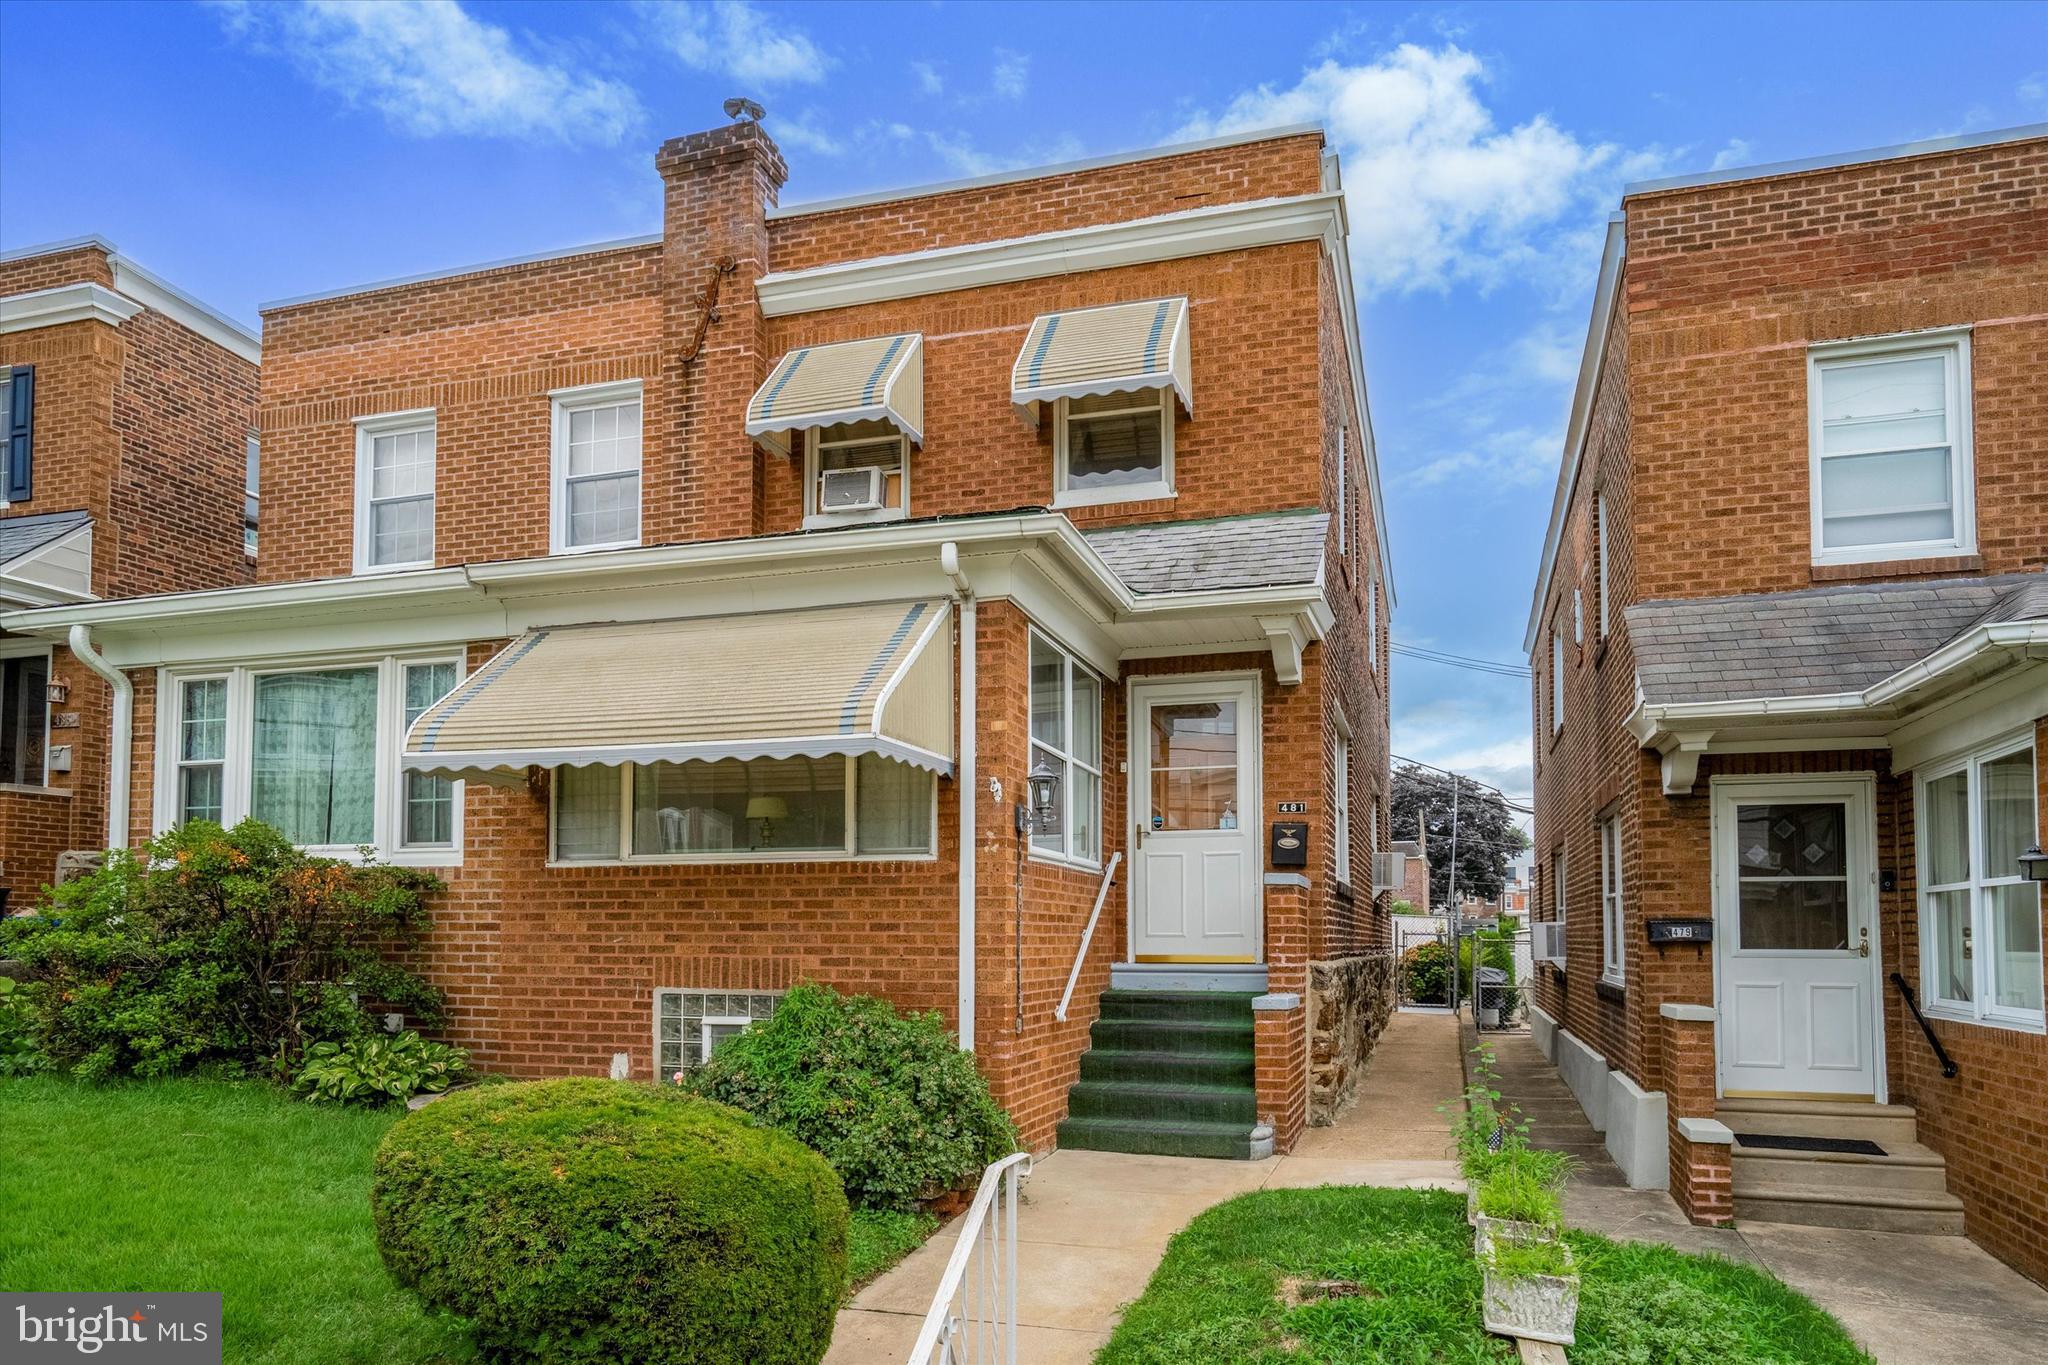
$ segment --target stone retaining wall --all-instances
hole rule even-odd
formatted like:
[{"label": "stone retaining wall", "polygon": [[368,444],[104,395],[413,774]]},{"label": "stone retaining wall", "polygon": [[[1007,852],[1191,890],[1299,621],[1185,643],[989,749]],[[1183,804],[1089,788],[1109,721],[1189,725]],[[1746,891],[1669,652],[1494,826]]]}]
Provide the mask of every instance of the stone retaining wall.
[{"label": "stone retaining wall", "polygon": [[1351,1100],[1366,1061],[1395,1009],[1397,995],[1394,953],[1380,952],[1310,963],[1309,982],[1310,1083],[1309,1122],[1311,1126],[1331,1125]]}]

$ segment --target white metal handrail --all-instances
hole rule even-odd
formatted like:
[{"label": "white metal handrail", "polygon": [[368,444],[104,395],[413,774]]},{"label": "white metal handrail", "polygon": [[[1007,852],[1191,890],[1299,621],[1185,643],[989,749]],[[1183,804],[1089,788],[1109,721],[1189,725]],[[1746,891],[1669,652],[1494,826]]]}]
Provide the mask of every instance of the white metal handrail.
[{"label": "white metal handrail", "polygon": [[1016,1223],[1019,1186],[1031,1169],[1031,1154],[1019,1151],[988,1166],[969,1210],[963,1218],[954,1248],[908,1361],[910,1365],[964,1365],[968,1362],[994,1362],[1015,1365],[1017,1358],[1017,1254]]},{"label": "white metal handrail", "polygon": [[1123,855],[1120,850],[1113,853],[1105,869],[1093,907],[1087,921],[1061,1000],[1055,1011],[1055,1018],[1062,1022],[1066,1020],[1068,1009],[1108,892]]}]

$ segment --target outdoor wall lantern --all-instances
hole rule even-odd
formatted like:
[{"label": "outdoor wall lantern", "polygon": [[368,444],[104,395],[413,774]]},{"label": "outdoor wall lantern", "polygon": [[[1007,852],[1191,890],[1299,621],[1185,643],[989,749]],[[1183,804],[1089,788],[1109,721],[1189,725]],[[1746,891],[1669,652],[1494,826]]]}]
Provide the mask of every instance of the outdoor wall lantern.
[{"label": "outdoor wall lantern", "polygon": [[1056,827],[1056,805],[1061,776],[1041,756],[1027,774],[1029,804],[1019,804],[1017,814],[1019,832],[1050,830]]},{"label": "outdoor wall lantern", "polygon": [[2037,843],[2017,858],[2022,873],[2027,880],[2039,883],[2048,881],[2048,856]]}]

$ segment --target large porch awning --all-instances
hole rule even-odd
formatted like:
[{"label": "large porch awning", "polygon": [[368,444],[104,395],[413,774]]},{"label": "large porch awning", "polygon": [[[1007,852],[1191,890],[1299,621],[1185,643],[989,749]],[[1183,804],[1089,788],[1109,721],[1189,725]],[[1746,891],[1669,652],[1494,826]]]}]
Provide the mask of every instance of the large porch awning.
[{"label": "large porch awning", "polygon": [[923,410],[922,334],[911,333],[799,348],[782,357],[749,402],[746,433],[773,450],[787,454],[791,431],[869,420],[884,421],[922,445]]},{"label": "large porch awning", "polygon": [[946,603],[901,601],[755,614],[531,629],[412,724],[400,762],[404,770],[470,778],[524,768],[737,758],[878,754],[949,776],[953,769],[951,634]]},{"label": "large porch awning", "polygon": [[1012,402],[1035,425],[1040,404],[1060,399],[1170,388],[1186,411],[1193,413],[1187,299],[1173,298],[1043,314],[1033,322],[1012,369]]}]

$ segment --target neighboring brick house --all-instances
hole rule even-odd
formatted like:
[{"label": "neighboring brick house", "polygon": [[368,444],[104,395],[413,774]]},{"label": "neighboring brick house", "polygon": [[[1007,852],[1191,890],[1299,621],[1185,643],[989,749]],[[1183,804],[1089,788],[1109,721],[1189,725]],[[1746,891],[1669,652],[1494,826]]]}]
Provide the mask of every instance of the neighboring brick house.
[{"label": "neighboring brick house", "polygon": [[[0,430],[6,441],[0,490],[0,610],[246,583],[253,579],[253,540],[245,544],[245,477],[252,477],[259,344],[256,336],[145,271],[96,237],[0,253]],[[0,889],[18,910],[54,878],[60,853],[106,848],[110,829],[106,794],[110,685],[55,639],[0,632]]]},{"label": "neighboring brick house", "polygon": [[[2048,1070],[2040,889],[2026,869],[2048,813],[2048,383],[2048,128],[1635,185],[1612,221],[1526,643],[1535,674],[1537,919],[1539,1035],[1634,1183],[1669,1188],[1697,1221],[1743,1218],[1968,1234],[2034,1278],[2048,1281]],[[1956,1070],[1949,1076],[1914,1014],[1914,999]]]},{"label": "neighboring brick house", "polygon": [[[1035,1147],[1060,1142],[1239,1154],[1293,1142],[1307,1116],[1310,963],[1341,979],[1387,948],[1385,889],[1370,884],[1388,793],[1386,640],[1391,587],[1335,156],[1305,127],[850,200],[778,208],[785,163],[761,126],[741,123],[664,144],[665,228],[657,235],[279,304],[264,311],[265,549],[257,587],[17,614],[7,625],[53,638],[79,624],[134,678],[133,836],[195,816],[268,818],[313,848],[363,844],[446,877],[426,969],[450,994],[453,1036],[494,1072],[666,1074],[690,1066],[805,977],[945,1014]],[[1212,1038],[1215,1053],[1160,1061],[1170,1113],[1124,1062]],[[1029,837],[1014,823],[1037,775],[1052,794]],[[1209,1027],[1159,1022],[1198,1005]]]}]

